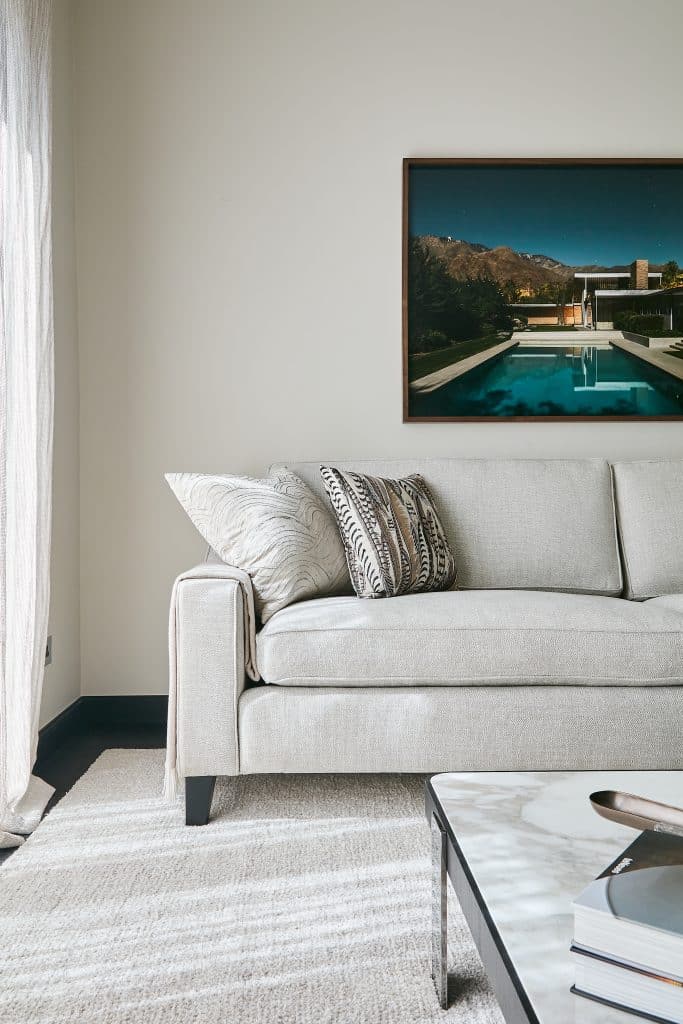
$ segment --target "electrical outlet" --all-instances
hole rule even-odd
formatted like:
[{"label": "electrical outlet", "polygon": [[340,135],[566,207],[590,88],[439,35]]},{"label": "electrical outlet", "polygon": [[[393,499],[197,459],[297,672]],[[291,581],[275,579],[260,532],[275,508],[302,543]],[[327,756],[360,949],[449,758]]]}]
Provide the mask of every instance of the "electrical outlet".
[{"label": "electrical outlet", "polygon": [[53,639],[51,634],[47,638],[45,654],[45,668],[52,663],[52,657]]}]

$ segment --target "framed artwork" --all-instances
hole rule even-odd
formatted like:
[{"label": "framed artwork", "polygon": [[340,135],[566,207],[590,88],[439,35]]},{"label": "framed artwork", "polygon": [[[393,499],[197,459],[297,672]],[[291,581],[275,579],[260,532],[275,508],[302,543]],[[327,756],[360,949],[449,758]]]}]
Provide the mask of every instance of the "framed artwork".
[{"label": "framed artwork", "polygon": [[409,159],[404,160],[403,229],[403,421],[683,419],[683,160],[551,159]]}]

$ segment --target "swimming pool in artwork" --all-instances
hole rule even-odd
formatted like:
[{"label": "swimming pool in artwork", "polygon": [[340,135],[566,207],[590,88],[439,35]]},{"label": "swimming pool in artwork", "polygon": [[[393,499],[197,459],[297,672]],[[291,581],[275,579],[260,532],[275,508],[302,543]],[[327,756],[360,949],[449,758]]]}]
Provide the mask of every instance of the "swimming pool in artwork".
[{"label": "swimming pool in artwork", "polygon": [[525,347],[515,348],[427,394],[410,396],[410,414],[416,416],[653,416],[683,415],[683,381],[617,348],[594,346]]}]

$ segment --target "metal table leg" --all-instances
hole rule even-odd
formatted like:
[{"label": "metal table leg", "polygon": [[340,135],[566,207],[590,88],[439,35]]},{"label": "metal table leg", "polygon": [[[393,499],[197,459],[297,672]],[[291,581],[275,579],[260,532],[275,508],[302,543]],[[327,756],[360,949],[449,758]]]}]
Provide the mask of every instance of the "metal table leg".
[{"label": "metal table leg", "polygon": [[446,1010],[448,1003],[447,940],[447,840],[446,833],[437,816],[433,813],[431,817],[432,885],[432,974],[441,1008]]}]

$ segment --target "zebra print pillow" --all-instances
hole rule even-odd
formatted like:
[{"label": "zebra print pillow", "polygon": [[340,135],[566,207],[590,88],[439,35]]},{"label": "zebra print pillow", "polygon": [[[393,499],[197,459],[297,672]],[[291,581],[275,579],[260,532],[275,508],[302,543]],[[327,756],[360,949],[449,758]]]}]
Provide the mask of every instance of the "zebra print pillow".
[{"label": "zebra print pillow", "polygon": [[450,589],[456,582],[456,568],[455,561],[429,490],[422,476],[416,474],[397,480],[378,478],[321,465],[320,472],[338,522],[352,582],[357,595],[364,598],[390,597],[410,593]]},{"label": "zebra print pillow", "polygon": [[295,601],[349,592],[349,580],[342,544],[333,518],[322,500],[295,474],[283,469],[264,479],[231,476],[182,473],[166,474],[167,481],[194,525],[223,561],[247,572],[253,582],[255,606],[262,623],[266,622],[274,613]]}]

